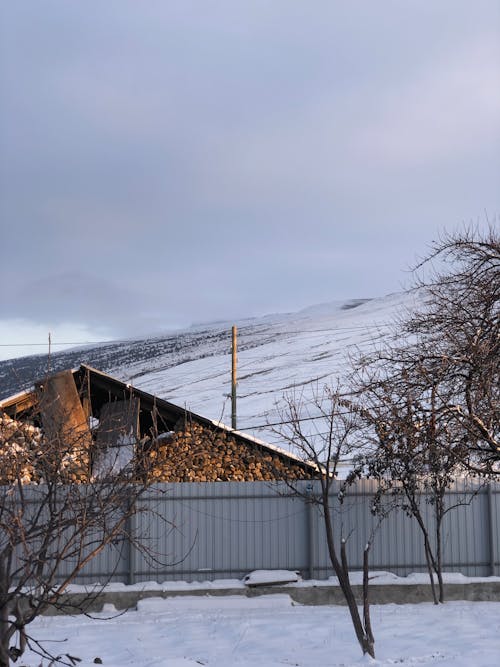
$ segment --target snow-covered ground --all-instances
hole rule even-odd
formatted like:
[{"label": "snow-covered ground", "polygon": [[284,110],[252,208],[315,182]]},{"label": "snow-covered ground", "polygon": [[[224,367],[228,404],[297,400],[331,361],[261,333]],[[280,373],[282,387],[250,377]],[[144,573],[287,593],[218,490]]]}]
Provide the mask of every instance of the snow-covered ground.
[{"label": "snow-covered ground", "polygon": [[[200,664],[212,667],[344,667],[367,664],[385,666],[393,665],[447,667],[498,667],[500,654],[500,603],[484,602],[450,602],[437,607],[429,603],[405,605],[372,605],[372,621],[376,642],[376,660],[362,657],[349,620],[347,608],[336,606],[295,606],[287,594],[253,598],[233,597],[185,597],[165,599],[151,598],[139,601],[137,609],[118,616],[112,607],[107,607],[92,620],[83,616],[40,618],[30,626],[30,632],[55,654],[69,653],[80,658],[80,667],[90,667],[98,657],[106,667],[195,667]],[[22,665],[36,667],[41,663],[38,656],[27,654],[21,660]]]}]

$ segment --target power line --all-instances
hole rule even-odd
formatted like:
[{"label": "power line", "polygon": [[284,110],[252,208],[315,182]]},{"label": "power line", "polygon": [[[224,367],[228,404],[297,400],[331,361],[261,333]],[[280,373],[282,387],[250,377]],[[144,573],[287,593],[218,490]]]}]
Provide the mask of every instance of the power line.
[{"label": "power line", "polygon": [[[313,416],[298,418],[296,418],[289,420],[274,422],[258,425],[250,425],[242,426],[238,427],[238,430],[251,430],[253,429],[258,430],[271,427],[278,426],[288,425],[293,424],[299,422],[319,420],[324,420],[332,417],[328,415],[316,415],[318,416]],[[344,416],[354,414],[350,411],[339,411],[334,414],[341,416]]]},{"label": "power line", "polygon": [[[326,329],[309,329],[299,330],[267,331],[245,332],[244,328],[240,330],[240,337],[251,336],[269,337],[278,335],[282,336],[291,334],[296,335],[300,335],[314,333],[328,333],[346,331],[356,331],[363,330],[368,331],[382,327],[389,327],[394,324],[391,322],[381,322],[381,323],[361,325],[354,325],[346,327],[333,327]],[[197,335],[192,332],[185,332],[176,334],[165,334],[165,338],[160,334],[150,337],[138,339],[118,339],[90,341],[82,341],[52,342],[51,345],[88,345],[111,344],[123,343],[134,344],[142,344],[146,341],[155,342],[160,342],[166,338],[177,338],[186,335]],[[0,347],[47,346],[47,342],[31,342],[29,343],[0,343]]]},{"label": "power line", "polygon": [[[333,327],[325,329],[315,329],[293,330],[284,330],[273,332],[255,332],[256,335],[273,335],[273,333],[284,335],[289,334],[295,334],[299,335],[307,333],[330,333],[333,331],[347,331],[373,329],[380,327],[388,327],[393,326],[394,322],[382,322],[380,323],[361,325],[354,325],[346,327]],[[241,334],[241,337],[253,335],[253,333],[246,332],[240,330]]]},{"label": "power line", "polygon": [[[61,342],[57,343],[52,341],[51,343],[51,347],[55,346],[70,345],[95,345],[107,343],[111,343],[126,342],[124,341],[114,341],[88,341],[66,342]],[[41,346],[48,347],[48,343],[46,342],[44,343],[0,343],[0,347],[30,347]]]}]

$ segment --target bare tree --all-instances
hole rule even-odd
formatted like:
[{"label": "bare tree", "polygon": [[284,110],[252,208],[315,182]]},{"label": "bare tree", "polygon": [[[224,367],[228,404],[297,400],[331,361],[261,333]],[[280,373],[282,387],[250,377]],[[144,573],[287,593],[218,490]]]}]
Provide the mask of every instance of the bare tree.
[{"label": "bare tree", "polygon": [[408,373],[412,373],[412,365],[425,366],[430,377],[437,367],[441,387],[446,386],[446,410],[448,419],[457,422],[467,439],[471,456],[467,462],[470,468],[478,471],[499,473],[500,451],[499,427],[500,421],[500,236],[492,225],[487,233],[481,235],[477,230],[469,229],[459,234],[447,235],[434,245],[429,255],[416,268],[416,286],[427,295],[423,308],[411,314],[402,324],[402,335],[408,334],[414,341],[400,356],[400,361]]},{"label": "bare tree", "polygon": [[[341,535],[340,544],[336,543],[334,532],[334,516],[332,506],[332,489],[339,466],[345,457],[349,457],[353,448],[353,439],[358,430],[358,426],[356,414],[345,409],[342,395],[337,391],[325,386],[324,390],[315,390],[311,399],[293,394],[284,397],[284,406],[280,411],[280,424],[273,429],[284,440],[303,458],[315,464],[318,470],[320,494],[306,493],[301,485],[291,481],[287,483],[293,491],[320,507],[324,523],[329,557],[347,604],[356,636],[363,653],[375,658],[374,639],[370,618],[370,610],[368,590],[368,560],[374,532],[367,539],[363,555],[363,596],[362,613],[359,611],[353,587],[350,580],[346,546],[348,535]],[[343,501],[345,487],[339,495],[339,501]]]},{"label": "bare tree", "polygon": [[[499,416],[500,402],[500,317],[500,246],[498,233],[492,228],[483,236],[474,230],[446,236],[434,245],[428,257],[417,266],[415,286],[423,305],[397,320],[391,339],[372,355],[355,360],[356,372],[353,379],[353,391],[357,396],[357,405],[352,404],[367,425],[366,437],[374,446],[370,456],[360,461],[357,474],[368,474],[378,479],[380,484],[379,498],[389,493],[405,511],[416,519],[424,537],[425,554],[435,601],[443,601],[442,562],[442,524],[444,516],[453,507],[445,507],[445,493],[457,475],[467,472],[480,473],[484,479],[500,472]],[[434,531],[427,525],[421,499],[426,498],[433,508]],[[440,592],[435,591],[433,574],[437,576]],[[470,501],[471,496],[458,502]]]},{"label": "bare tree", "polygon": [[[474,492],[456,495],[453,503],[447,503],[446,495],[458,475],[468,471],[464,464],[470,453],[468,443],[456,421],[449,418],[448,397],[443,395],[437,369],[430,378],[425,368],[413,367],[411,377],[404,372],[399,378],[393,374],[390,379],[369,382],[363,388],[363,406],[351,404],[366,424],[364,441],[373,443],[371,449],[356,458],[351,477],[366,476],[377,480],[378,488],[374,501],[375,512],[387,513],[387,498],[391,499],[393,507],[401,509],[416,520],[423,537],[425,556],[434,602],[444,602],[443,570],[443,521],[447,513],[461,505],[470,503],[479,489],[479,483]],[[434,576],[439,584],[436,590]]]},{"label": "bare tree", "polygon": [[54,656],[28,631],[31,622],[50,608],[69,613],[83,612],[96,595],[79,596],[78,602],[67,594],[68,586],[90,561],[111,544],[119,549],[121,544],[136,540],[131,531],[131,518],[138,510],[138,501],[149,485],[149,477],[143,469],[144,462],[136,456],[120,469],[107,457],[110,464],[107,469],[101,467],[99,474],[92,474],[90,460],[92,454],[85,429],[59,432],[59,436],[51,429],[43,430],[27,420],[19,421],[2,414],[0,418],[0,667],[7,667],[29,648],[50,660],[56,658],[66,664],[75,664],[72,655]]}]

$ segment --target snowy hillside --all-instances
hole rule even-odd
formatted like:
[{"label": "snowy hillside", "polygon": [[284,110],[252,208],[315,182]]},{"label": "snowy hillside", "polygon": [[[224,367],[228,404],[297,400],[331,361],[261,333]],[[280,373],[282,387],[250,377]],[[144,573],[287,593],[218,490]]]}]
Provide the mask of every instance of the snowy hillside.
[{"label": "snowy hillside", "polygon": [[[276,404],[286,392],[304,390],[306,394],[311,387],[334,383],[347,372],[346,356],[358,349],[367,350],[388,336],[395,316],[412,306],[413,298],[406,294],[393,294],[380,299],[350,301],[313,306],[297,313],[273,315],[238,322],[238,428],[266,440],[277,441],[266,424],[279,420]],[[185,331],[146,339],[105,344],[97,347],[66,351],[52,355],[51,370],[75,367],[83,361],[137,387],[208,417],[230,423],[231,339],[231,323],[218,323],[196,326]],[[43,355],[0,362],[0,397],[5,397],[21,389],[46,372],[47,359]]]}]

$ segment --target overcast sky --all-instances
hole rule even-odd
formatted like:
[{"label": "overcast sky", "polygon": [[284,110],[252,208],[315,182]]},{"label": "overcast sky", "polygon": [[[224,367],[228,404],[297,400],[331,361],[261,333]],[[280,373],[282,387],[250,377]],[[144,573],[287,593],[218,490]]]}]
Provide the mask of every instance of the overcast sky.
[{"label": "overcast sky", "polygon": [[0,358],[21,352],[5,344],[46,341],[49,330],[55,342],[129,336],[221,318],[228,319],[302,308],[315,303],[353,297],[373,297],[400,290],[409,281],[406,271],[444,229],[453,230],[469,222],[484,227],[500,213],[500,6],[499,0],[329,0],[125,1],[18,0],[0,3],[0,165],[1,263]]}]

